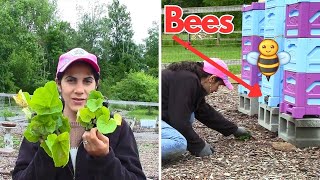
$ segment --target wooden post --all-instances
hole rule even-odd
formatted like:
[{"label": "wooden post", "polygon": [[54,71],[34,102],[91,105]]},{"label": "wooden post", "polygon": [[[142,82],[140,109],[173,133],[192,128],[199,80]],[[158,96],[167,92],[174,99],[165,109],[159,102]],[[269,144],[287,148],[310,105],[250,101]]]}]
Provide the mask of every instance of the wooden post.
[{"label": "wooden post", "polygon": [[219,47],[220,43],[220,33],[217,33],[217,38],[216,45],[218,45]]}]

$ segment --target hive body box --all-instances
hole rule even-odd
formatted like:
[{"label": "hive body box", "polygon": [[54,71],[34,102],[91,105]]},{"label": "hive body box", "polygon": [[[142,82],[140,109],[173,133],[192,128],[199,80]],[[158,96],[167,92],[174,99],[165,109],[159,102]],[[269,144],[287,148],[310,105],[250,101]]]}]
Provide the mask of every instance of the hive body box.
[{"label": "hive body box", "polygon": [[306,115],[320,115],[320,73],[299,73],[295,72],[285,71],[284,78],[283,96],[284,95],[283,101],[280,106],[280,112],[290,114],[294,118],[302,118]]},{"label": "hive body box", "polygon": [[287,5],[286,10],[286,16],[285,37],[288,38],[319,38],[320,36],[320,3],[319,1],[317,2],[304,2],[293,4]]}]

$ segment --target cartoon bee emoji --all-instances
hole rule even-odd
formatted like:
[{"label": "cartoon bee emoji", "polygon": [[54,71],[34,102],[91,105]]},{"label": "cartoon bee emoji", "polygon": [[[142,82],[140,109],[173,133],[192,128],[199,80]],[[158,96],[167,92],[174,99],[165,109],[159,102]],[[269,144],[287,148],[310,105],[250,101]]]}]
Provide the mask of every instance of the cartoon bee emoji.
[{"label": "cartoon bee emoji", "polygon": [[290,55],[286,52],[280,52],[277,54],[278,49],[278,45],[277,42],[271,39],[264,39],[259,45],[259,50],[260,54],[257,52],[251,52],[247,54],[247,60],[250,64],[255,65],[257,65],[261,73],[266,76],[266,77],[269,82],[270,77],[276,73],[280,65],[288,64],[287,63],[291,60]]}]

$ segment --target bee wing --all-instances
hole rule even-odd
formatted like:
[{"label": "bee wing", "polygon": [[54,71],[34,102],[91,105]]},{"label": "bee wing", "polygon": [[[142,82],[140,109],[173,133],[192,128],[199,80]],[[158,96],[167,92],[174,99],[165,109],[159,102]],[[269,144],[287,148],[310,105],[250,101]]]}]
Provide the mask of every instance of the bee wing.
[{"label": "bee wing", "polygon": [[279,61],[281,66],[282,65],[286,64],[290,61],[291,57],[290,54],[286,52],[279,52],[278,55]]},{"label": "bee wing", "polygon": [[257,52],[249,52],[247,55],[247,60],[250,64],[255,65],[257,65],[258,57],[259,57],[259,53]]}]

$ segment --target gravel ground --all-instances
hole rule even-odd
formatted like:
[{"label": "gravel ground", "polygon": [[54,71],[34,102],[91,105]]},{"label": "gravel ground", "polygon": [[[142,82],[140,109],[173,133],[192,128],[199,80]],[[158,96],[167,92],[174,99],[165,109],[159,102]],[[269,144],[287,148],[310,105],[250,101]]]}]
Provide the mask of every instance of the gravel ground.
[{"label": "gravel ground", "polygon": [[208,157],[198,158],[187,153],[177,160],[162,166],[162,179],[225,179],[275,179],[320,180],[320,147],[298,149],[277,137],[277,133],[273,133],[260,126],[257,121],[257,116],[250,117],[237,111],[238,102],[237,89],[237,85],[233,91],[229,91],[225,88],[220,89],[218,93],[211,95],[207,98],[207,102],[227,117],[231,121],[235,122],[240,126],[244,126],[252,132],[253,138],[246,141],[235,140],[233,136],[225,137],[215,131],[208,128],[198,122],[194,123],[194,127],[198,134],[210,144],[215,147],[215,154]]},{"label": "gravel ground", "polygon": [[[138,132],[134,132],[136,139],[139,151],[140,159],[143,169],[148,179],[159,179],[158,150],[158,133],[155,133],[154,130],[137,128]],[[20,140],[22,140],[22,133],[25,127],[19,126],[13,132],[15,141],[17,142],[14,148],[17,150],[16,152],[9,154],[0,153],[0,180],[11,180],[10,172],[14,167],[15,162],[18,154],[19,144]],[[0,137],[3,137],[4,133],[1,127],[0,130]]]}]

